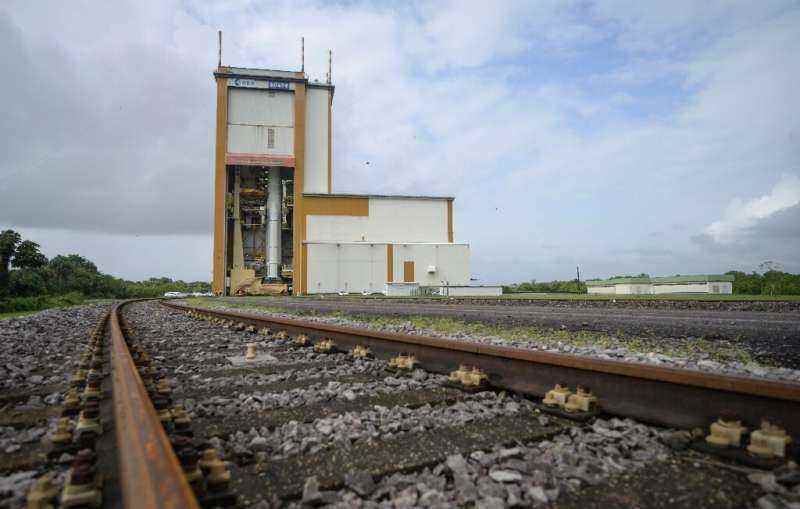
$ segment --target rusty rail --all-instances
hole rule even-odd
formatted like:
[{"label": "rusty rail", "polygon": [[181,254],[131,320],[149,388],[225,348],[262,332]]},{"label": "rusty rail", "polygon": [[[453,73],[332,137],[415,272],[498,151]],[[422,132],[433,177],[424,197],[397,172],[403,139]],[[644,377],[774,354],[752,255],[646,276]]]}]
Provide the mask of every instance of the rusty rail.
[{"label": "rusty rail", "polygon": [[161,424],[129,351],[119,323],[119,310],[125,303],[113,306],[109,322],[112,356],[114,416],[119,459],[120,483],[122,490],[124,507],[128,509],[163,508],[199,508],[197,500],[185,477],[167,436]]},{"label": "rusty rail", "polygon": [[304,333],[313,339],[330,338],[341,348],[351,348],[358,344],[368,346],[377,357],[387,358],[402,352],[414,354],[425,369],[445,374],[464,364],[479,366],[490,375],[490,381],[494,386],[541,398],[557,382],[563,382],[573,387],[579,384],[590,387],[599,398],[603,409],[609,413],[671,427],[686,428],[706,425],[726,410],[736,413],[748,424],[757,425],[764,416],[781,423],[796,437],[800,431],[800,384],[674,368],[496,346],[415,335],[400,334],[337,326],[300,320],[276,318],[233,311],[199,308],[163,302],[168,307],[186,312],[193,311],[261,327],[281,328],[292,334]]}]

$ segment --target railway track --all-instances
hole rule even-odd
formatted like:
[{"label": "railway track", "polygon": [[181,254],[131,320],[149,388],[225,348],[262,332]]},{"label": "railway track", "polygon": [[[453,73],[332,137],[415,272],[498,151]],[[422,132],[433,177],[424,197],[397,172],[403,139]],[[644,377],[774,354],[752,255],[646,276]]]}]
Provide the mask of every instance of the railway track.
[{"label": "railway track", "polygon": [[[504,326],[524,326],[529,325],[578,331],[594,331],[612,334],[622,333],[650,337],[669,338],[702,337],[736,343],[743,346],[754,357],[767,364],[796,369],[800,368],[800,315],[791,307],[775,307],[781,311],[755,311],[715,309],[671,309],[597,306],[595,301],[552,304],[545,302],[510,304],[506,301],[474,303],[450,300],[413,302],[406,299],[309,298],[295,299],[284,297],[249,297],[246,302],[298,311],[337,312],[359,315],[411,317],[416,316],[441,317]],[[232,303],[237,302],[235,296],[222,299]]]},{"label": "railway track", "polygon": [[725,375],[657,366],[517,349],[414,335],[382,332],[337,326],[302,320],[272,318],[230,310],[195,308],[169,303],[163,303],[173,309],[209,316],[258,328],[278,328],[292,335],[304,334],[314,339],[330,338],[341,348],[349,350],[359,345],[368,347],[376,356],[387,359],[402,352],[413,354],[426,370],[446,374],[456,370],[459,365],[477,366],[488,374],[491,385],[526,395],[541,398],[559,381],[571,387],[591,387],[602,399],[602,407],[610,413],[660,425],[684,428],[703,426],[712,421],[723,411],[731,411],[747,421],[756,423],[765,417],[776,419],[792,430],[800,430],[800,384]]},{"label": "railway track", "polygon": [[[690,321],[706,324],[722,324],[739,326],[752,324],[787,325],[797,330],[800,326],[800,316],[780,312],[720,311],[682,309],[677,310],[671,309],[646,308],[637,310],[637,317],[649,322]],[[431,303],[390,302],[391,311],[412,314],[442,314],[453,311],[466,316],[485,314],[489,312],[502,317],[527,318],[539,319],[544,318],[558,320],[575,316],[575,309],[567,307],[549,307],[543,304],[531,306],[517,305],[516,306],[483,304],[451,304],[446,301]],[[371,302],[367,299],[359,300],[333,299],[331,303],[320,299],[299,300],[283,297],[271,297],[262,301],[267,305],[272,302],[301,309],[346,310],[352,312],[363,312],[388,309],[386,299],[372,299],[377,302]],[[631,313],[631,309],[597,308],[580,308],[580,318],[592,322],[612,316],[625,316]],[[233,303],[236,298],[228,298]]]},{"label": "railway track", "polygon": [[[179,461],[173,446],[180,443],[180,429],[176,429],[171,414],[168,420],[156,409],[166,396],[161,392],[160,375],[153,371],[147,355],[134,340],[132,331],[120,313],[121,303],[111,307],[94,326],[80,354],[80,358],[58,405],[43,413],[20,411],[17,421],[3,424],[34,426],[46,420],[50,429],[39,448],[3,464],[3,471],[22,471],[8,477],[12,480],[34,473],[41,473],[27,493],[26,502],[28,508],[71,507],[111,507],[142,508],[163,507],[198,508],[198,494],[206,496],[206,483],[190,487],[186,466]],[[0,507],[14,507],[13,491],[0,498]],[[37,391],[15,394],[16,398],[24,400]]]},{"label": "railway track", "polygon": [[[705,427],[723,412],[736,413],[745,423],[756,424],[764,416],[780,422],[791,432],[800,429],[800,388],[793,384],[531,352],[416,336],[406,336],[235,312],[193,308],[172,303],[138,302],[114,306],[92,331],[64,398],[47,420],[50,430],[39,452],[29,455],[28,464],[3,465],[1,474],[13,477],[18,471],[37,472],[27,503],[53,501],[63,507],[65,492],[83,496],[75,500],[108,507],[320,506],[327,505],[376,507],[447,506],[503,507],[508,506],[608,507],[676,505],[739,507],[800,495],[800,473],[780,460],[754,466],[778,468],[770,473],[687,449],[693,435],[644,424],[682,428]],[[570,413],[538,404],[554,384],[591,387],[604,413]],[[463,364],[479,367],[487,378],[477,377],[478,387],[465,387],[478,371],[467,370],[460,381],[447,378]],[[414,369],[387,371],[387,360],[416,358]],[[101,428],[86,427],[86,418],[99,419]],[[653,498],[653,482],[664,492]],[[624,485],[610,488],[624,474]],[[752,490],[753,481],[765,491]]]}]

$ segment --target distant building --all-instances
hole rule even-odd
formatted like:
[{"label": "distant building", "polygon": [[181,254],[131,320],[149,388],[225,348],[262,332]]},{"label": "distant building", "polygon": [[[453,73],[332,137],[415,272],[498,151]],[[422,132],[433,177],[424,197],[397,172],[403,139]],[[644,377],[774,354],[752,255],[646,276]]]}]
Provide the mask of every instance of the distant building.
[{"label": "distant building", "polygon": [[690,275],[686,276],[656,277],[637,277],[615,278],[606,280],[586,281],[588,294],[628,295],[675,294],[732,294],[732,288],[734,277],[729,275]]}]

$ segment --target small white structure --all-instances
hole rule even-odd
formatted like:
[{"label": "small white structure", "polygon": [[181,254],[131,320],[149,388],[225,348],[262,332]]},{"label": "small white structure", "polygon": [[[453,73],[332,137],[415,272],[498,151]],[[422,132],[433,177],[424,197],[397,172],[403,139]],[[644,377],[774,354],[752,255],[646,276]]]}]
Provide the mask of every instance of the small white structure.
[{"label": "small white structure", "polygon": [[441,296],[458,297],[466,296],[477,297],[494,297],[502,295],[502,286],[478,285],[471,286],[461,285],[449,285],[438,287],[438,294]]},{"label": "small white structure", "polygon": [[730,275],[700,275],[696,276],[657,277],[652,279],[653,294],[688,293],[727,294],[732,294],[734,276]]},{"label": "small white structure", "polygon": [[392,282],[387,284],[386,282],[384,294],[391,297],[398,296],[409,297],[415,295],[419,290],[419,283],[414,283]]},{"label": "small white structure", "polygon": [[654,278],[644,277],[613,278],[608,280],[586,281],[588,294],[623,295],[648,295],[671,294],[732,294],[732,288],[734,277],[729,275],[691,275],[687,276],[655,277]]}]

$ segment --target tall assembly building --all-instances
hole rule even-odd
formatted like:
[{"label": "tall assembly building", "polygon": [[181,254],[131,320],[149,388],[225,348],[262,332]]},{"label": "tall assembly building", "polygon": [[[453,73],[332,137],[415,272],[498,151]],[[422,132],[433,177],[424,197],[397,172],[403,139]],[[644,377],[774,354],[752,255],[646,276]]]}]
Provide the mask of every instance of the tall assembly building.
[{"label": "tall assembly building", "polygon": [[448,291],[464,290],[469,281],[469,245],[453,241],[453,197],[334,194],[332,187],[332,105],[335,92],[328,73],[328,83],[309,82],[304,72],[219,66],[214,74],[217,86],[217,111],[214,210],[213,292],[222,295],[280,293],[291,291],[294,295],[336,292],[393,293],[407,287],[449,287]]}]

